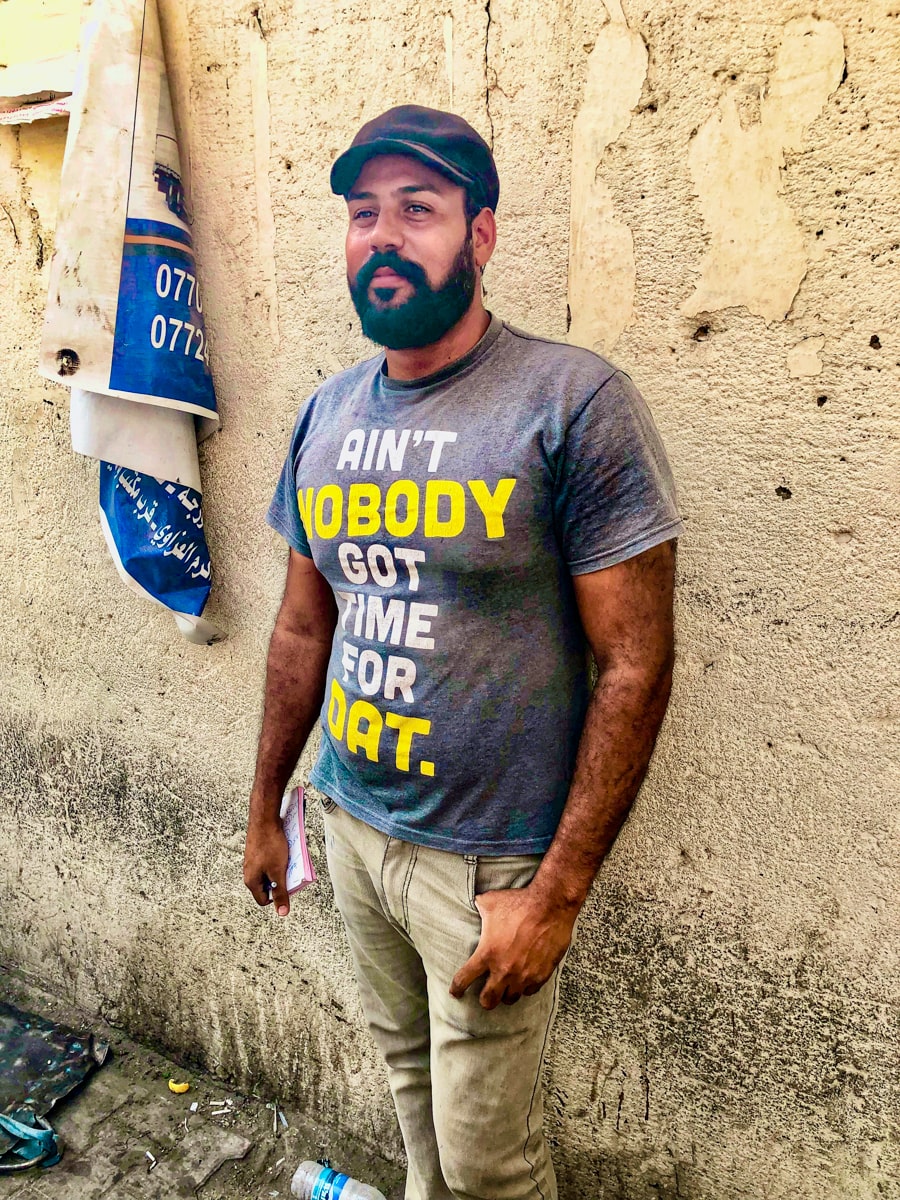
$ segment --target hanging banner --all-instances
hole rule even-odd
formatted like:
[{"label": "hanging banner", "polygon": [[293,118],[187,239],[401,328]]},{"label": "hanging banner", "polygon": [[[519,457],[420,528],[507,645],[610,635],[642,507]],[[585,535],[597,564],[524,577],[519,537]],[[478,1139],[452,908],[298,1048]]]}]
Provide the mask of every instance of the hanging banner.
[{"label": "hanging banner", "polygon": [[210,642],[220,635],[201,615],[210,590],[210,563],[203,527],[197,443],[218,427],[201,292],[192,240],[189,180],[180,155],[155,0],[89,0],[86,6],[78,68],[70,101],[70,118],[39,368],[42,374],[72,387],[71,430],[74,450],[100,460],[100,521],[117,568],[133,591],[170,609],[181,632],[192,642]]},{"label": "hanging banner", "polygon": [[77,66],[77,54],[69,53],[42,59],[0,67],[0,124],[28,124],[37,120],[69,115],[70,99]]}]

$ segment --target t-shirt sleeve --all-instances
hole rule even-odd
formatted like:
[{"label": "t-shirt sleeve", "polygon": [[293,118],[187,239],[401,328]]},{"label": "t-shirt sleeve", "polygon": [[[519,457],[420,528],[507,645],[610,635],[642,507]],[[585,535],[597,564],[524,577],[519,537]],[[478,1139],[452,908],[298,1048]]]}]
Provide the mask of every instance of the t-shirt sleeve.
[{"label": "t-shirt sleeve", "polygon": [[564,558],[572,574],[583,574],[617,564],[667,540],[678,537],[683,529],[676,505],[674,482],[664,449],[648,407],[628,376],[618,371],[597,390],[572,419],[568,427],[555,492],[555,520]]},{"label": "t-shirt sleeve", "polygon": [[297,448],[298,430],[295,428],[288,454],[283,466],[266,518],[268,524],[284,537],[290,546],[305,557],[313,557],[306,531],[301,520],[297,498],[295,474],[295,459]]}]

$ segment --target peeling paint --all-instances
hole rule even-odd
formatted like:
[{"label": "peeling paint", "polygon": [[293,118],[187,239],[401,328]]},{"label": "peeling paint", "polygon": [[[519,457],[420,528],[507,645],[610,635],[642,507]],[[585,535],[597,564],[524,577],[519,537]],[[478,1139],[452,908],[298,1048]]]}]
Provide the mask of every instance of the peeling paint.
[{"label": "peeling paint", "polygon": [[[20,156],[20,165],[26,176],[28,190],[39,227],[52,233],[55,226],[59,192],[59,183],[66,136],[66,121],[52,120],[35,123],[19,128]],[[43,258],[49,262],[49,248],[45,248]]]},{"label": "peeling paint", "polygon": [[[900,905],[896,667],[899,500],[895,481],[900,217],[895,127],[900,80],[900,20],[881,5],[835,0],[819,10],[846,38],[847,79],[824,103],[841,55],[832,28],[807,20],[809,35],[775,60],[791,10],[773,0],[625,0],[605,12],[588,0],[398,0],[390,6],[268,0],[167,0],[171,83],[189,100],[196,223],[217,383],[229,426],[204,452],[208,528],[219,568],[209,614],[234,637],[207,650],[174,643],[164,619],[128,607],[96,526],[96,470],[70,451],[65,390],[34,375],[45,292],[35,233],[50,250],[61,139],[40,143],[0,128],[0,563],[6,587],[0,611],[0,819],[9,836],[0,863],[0,961],[15,960],[53,990],[258,1092],[293,1100],[340,1130],[363,1130],[396,1161],[403,1154],[383,1071],[364,1026],[326,870],[287,923],[270,919],[245,896],[239,869],[269,630],[284,583],[285,547],[263,522],[300,401],[326,376],[370,354],[347,294],[342,255],[346,211],[328,189],[329,165],[364,120],[396,102],[449,103],[447,16],[452,16],[453,106],[494,142],[501,178],[498,246],[488,274],[492,311],[539,336],[564,337],[573,213],[598,214],[596,264],[584,271],[572,315],[600,313],[602,338],[648,398],[672,459],[688,530],[679,550],[676,615],[679,655],[672,702],[645,786],[583,913],[550,1053],[546,1108],[564,1200],[890,1200],[898,1194]],[[787,321],[768,324],[741,302],[689,317],[681,311],[713,243],[691,180],[692,130],[718,114],[723,87],[735,102],[735,187],[763,182],[802,233],[808,269]],[[783,225],[756,229],[762,209],[752,193],[743,205],[738,249],[771,290],[784,284]],[[629,231],[620,255],[615,296],[603,257],[607,216]],[[736,203],[716,161],[704,186],[711,202]],[[748,182],[742,155],[758,142],[769,155]],[[312,806],[309,842],[322,868],[322,819]],[[791,377],[789,363],[816,356],[820,374]],[[315,743],[306,749],[297,780],[308,778]],[[273,352],[272,295],[282,340]]]},{"label": "peeling paint", "polygon": [[790,376],[796,378],[819,375],[822,371],[823,363],[819,356],[825,344],[825,336],[808,336],[789,350],[787,356],[787,365]]},{"label": "peeling paint", "polygon": [[688,162],[710,239],[696,288],[681,310],[688,316],[740,305],[771,322],[785,318],[807,270],[807,253],[803,231],[781,192],[786,153],[801,150],[805,131],[840,82],[844,63],[844,45],[840,30],[831,22],[806,16],[787,23],[776,55],[774,69],[759,103],[759,121],[743,122],[736,89],[727,92],[690,144]]},{"label": "peeling paint", "polygon": [[588,72],[583,101],[574,122],[572,152],[571,219],[568,291],[570,320],[569,341],[607,354],[633,318],[636,278],[633,239],[629,226],[617,214],[611,190],[600,174],[604,151],[626,130],[641,94],[647,70],[648,50],[640,34],[628,29],[619,0],[608,0],[609,20],[599,33],[588,62]]}]

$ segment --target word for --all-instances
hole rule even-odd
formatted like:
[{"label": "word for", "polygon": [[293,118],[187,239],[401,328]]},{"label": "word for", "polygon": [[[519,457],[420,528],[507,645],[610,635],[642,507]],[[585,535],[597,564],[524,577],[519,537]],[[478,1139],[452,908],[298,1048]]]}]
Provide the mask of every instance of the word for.
[{"label": "word for", "polygon": [[386,665],[379,651],[368,649],[362,651],[346,639],[342,644],[341,664],[344,670],[343,681],[348,682],[353,674],[357,677],[360,689],[365,696],[374,696],[382,692],[386,700],[393,700],[399,692],[405,702],[414,703],[412,686],[416,678],[416,664],[410,659],[402,656],[388,655]]},{"label": "word for", "polygon": [[381,596],[337,591],[336,595],[346,603],[341,620],[343,630],[347,630],[350,619],[354,614],[353,636],[396,646],[402,645],[416,649],[434,649],[434,639],[428,635],[431,627],[431,620],[440,612],[437,605],[393,599],[387,601]]},{"label": "word for", "polygon": [[202,315],[202,305],[199,286],[194,275],[180,268],[172,268],[165,262],[158,267],[156,278],[156,293],[161,298],[167,298],[172,290],[173,278],[175,282],[173,298],[176,302],[180,300],[184,283],[189,281],[185,302],[189,308],[196,301],[196,310]]},{"label": "word for", "polygon": [[457,442],[457,432],[438,430],[416,430],[404,429],[398,432],[394,429],[371,429],[366,440],[366,431],[360,428],[349,431],[345,439],[337,464],[337,470],[383,470],[387,467],[398,473],[403,467],[404,456],[411,437],[415,448],[426,442],[432,445],[427,471],[433,474],[438,468],[444,444]]},{"label": "word for", "polygon": [[425,538],[451,538],[459,536],[465,528],[472,499],[484,519],[485,533],[488,540],[505,537],[503,515],[517,481],[513,478],[499,479],[492,491],[484,480],[467,480],[468,496],[461,483],[453,480],[428,480],[423,491],[413,480],[399,480],[392,483],[384,494],[378,483],[350,483],[346,498],[340,485],[329,484],[317,489],[310,487],[298,490],[297,497],[300,516],[308,537],[314,532],[321,539],[331,539],[343,534],[350,538],[376,535],[383,527],[390,536],[405,538],[420,530]]},{"label": "word for", "polygon": [[160,314],[155,314],[152,320],[150,330],[150,341],[155,350],[165,346],[170,326],[172,331],[167,350],[174,353],[180,332],[187,330],[183,348],[184,355],[189,356],[192,338],[196,335],[197,341],[194,357],[199,361],[208,363],[208,348],[202,328],[195,326],[189,322],[182,321],[172,317],[166,318]]},{"label": "word for", "polygon": [[[369,761],[380,762],[382,736],[386,728],[397,732],[394,760],[398,770],[410,773],[413,739],[417,736],[428,736],[432,723],[424,718],[410,717],[391,712],[382,713],[369,701],[357,700],[348,708],[346,694],[338,681],[332,678],[327,715],[328,727],[336,741],[345,742],[349,751],[355,754],[364,754]],[[423,760],[418,763],[418,771],[424,776],[435,776],[434,762]]]}]

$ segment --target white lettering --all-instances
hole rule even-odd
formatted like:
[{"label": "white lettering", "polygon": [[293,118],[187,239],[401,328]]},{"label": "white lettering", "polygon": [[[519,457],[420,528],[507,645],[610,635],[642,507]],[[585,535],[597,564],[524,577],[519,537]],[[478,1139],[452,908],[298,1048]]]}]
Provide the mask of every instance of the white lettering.
[{"label": "white lettering", "polygon": [[346,542],[341,544],[338,550],[338,558],[345,577],[351,582],[358,584],[364,584],[367,580],[367,574],[361,550],[353,543]]},{"label": "white lettering", "polygon": [[434,639],[425,635],[429,632],[432,618],[438,615],[439,610],[437,605],[410,602],[405,639],[405,645],[410,648],[432,649],[434,645]]},{"label": "white lettering", "polygon": [[357,471],[359,467],[364,438],[364,429],[354,429],[347,433],[337,465],[337,470],[341,470],[348,466],[350,470]]},{"label": "white lettering", "polygon": [[349,617],[357,598],[357,594],[348,592],[336,591],[335,593],[337,597],[345,602],[345,606],[341,621],[342,628],[346,629]]},{"label": "white lettering", "polygon": [[376,464],[377,470],[384,470],[388,461],[390,465],[390,470],[398,472],[402,469],[405,450],[408,443],[411,431],[407,429],[401,431],[399,442],[397,438],[396,429],[387,429],[383,431]]},{"label": "white lettering", "polygon": [[374,429],[370,431],[363,464],[363,469],[367,470],[371,469],[374,454],[380,430]]},{"label": "white lettering", "polygon": [[[379,544],[371,544],[364,555],[361,547],[351,542],[343,542],[338,548],[338,559],[345,578],[356,585],[364,585],[371,580],[382,588],[392,587],[397,583],[398,569],[395,563],[402,563],[407,570],[409,591],[414,592],[419,589],[420,580],[418,564],[426,561],[426,552],[406,547],[390,547]],[[341,597],[345,593],[337,592]]]},{"label": "white lettering", "polygon": [[393,700],[398,691],[407,703],[414,703],[414,698],[412,688],[416,678],[416,667],[414,662],[408,658],[390,655],[388,659],[384,685],[384,695],[387,700]]},{"label": "white lettering", "polygon": [[366,615],[365,636],[367,640],[375,640],[396,645],[400,645],[404,618],[405,602],[395,599],[389,600],[386,610],[382,596],[368,596],[366,603]]},{"label": "white lettering", "polygon": [[341,661],[344,669],[343,680],[348,681],[351,675],[355,674],[359,655],[358,648],[349,642],[345,641],[342,644],[342,656]]},{"label": "white lettering", "polygon": [[359,682],[361,691],[368,696],[373,696],[379,693],[384,670],[384,666],[381,656],[375,651],[370,649],[362,652],[359,656]]},{"label": "white lettering", "polygon": [[429,430],[424,433],[423,441],[432,442],[432,449],[427,470],[433,474],[438,468],[444,445],[448,443],[456,443],[458,434],[454,432],[435,430]]},{"label": "white lettering", "polygon": [[367,561],[374,582],[382,587],[392,587],[397,581],[397,573],[393,557],[390,550],[385,546],[374,544],[367,549]]},{"label": "white lettering", "polygon": [[409,590],[413,592],[417,591],[419,586],[419,576],[417,563],[425,561],[426,556],[423,551],[400,547],[393,550],[395,558],[406,565],[409,575]]}]

